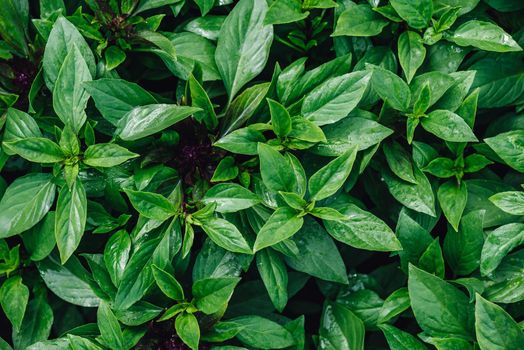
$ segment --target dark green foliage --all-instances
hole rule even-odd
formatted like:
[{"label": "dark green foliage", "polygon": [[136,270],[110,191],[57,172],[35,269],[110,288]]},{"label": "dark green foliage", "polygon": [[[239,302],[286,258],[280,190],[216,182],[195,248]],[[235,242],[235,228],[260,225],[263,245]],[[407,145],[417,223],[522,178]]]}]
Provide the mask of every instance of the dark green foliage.
[{"label": "dark green foliage", "polygon": [[524,348],[524,57],[524,2],[515,0],[1,0],[0,11],[0,350],[252,349],[323,350],[519,350]]}]

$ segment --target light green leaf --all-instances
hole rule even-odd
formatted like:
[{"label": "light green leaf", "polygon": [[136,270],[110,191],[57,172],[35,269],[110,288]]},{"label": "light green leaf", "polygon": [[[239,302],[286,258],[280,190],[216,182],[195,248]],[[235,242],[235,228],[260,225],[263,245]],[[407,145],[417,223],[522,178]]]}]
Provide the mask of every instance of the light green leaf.
[{"label": "light green leaf", "polygon": [[522,330],[516,322],[504,309],[497,305],[488,301],[477,294],[475,306],[475,327],[479,346],[481,350],[497,350],[518,349],[524,342],[524,334]]},{"label": "light green leaf", "polygon": [[39,163],[54,163],[62,161],[65,157],[64,153],[58,144],[46,138],[40,137],[30,137],[7,142],[3,144],[8,147],[11,151],[32,162]]},{"label": "light green leaf", "polygon": [[491,202],[504,211],[513,215],[524,215],[524,192],[516,191],[509,191],[505,192],[501,192],[494,195],[489,198]]},{"label": "light green leaf", "polygon": [[262,227],[258,233],[254,246],[254,251],[258,251],[262,249],[278,243],[294,235],[302,226],[304,221],[302,217],[299,217],[297,211],[293,209],[285,207],[281,207],[276,210],[269,218]]},{"label": "light green leaf", "polygon": [[432,0],[421,0],[417,1],[405,0],[390,0],[391,4],[400,17],[406,21],[410,27],[417,29],[422,29],[427,27],[432,15],[433,11],[433,5]]},{"label": "light green leaf", "polygon": [[176,301],[184,300],[184,292],[182,287],[175,277],[170,274],[157,266],[153,265],[152,270],[153,276],[158,286],[163,293],[170,298]]},{"label": "light green leaf", "polygon": [[124,337],[118,321],[108,304],[104,301],[102,301],[99,306],[97,312],[97,323],[101,334],[101,338],[105,345],[113,349],[118,350],[122,350],[126,349],[124,345]]},{"label": "light green leaf", "polygon": [[83,83],[92,80],[92,76],[90,72],[87,64],[78,47],[74,45],[65,58],[61,67],[54,85],[53,94],[53,109],[64,124],[69,125],[76,134],[84,124],[87,118],[85,110],[90,95],[84,90]]},{"label": "light green leaf", "polygon": [[241,331],[237,334],[237,338],[243,343],[250,347],[260,349],[283,349],[294,345],[295,341],[291,333],[286,328],[279,324],[266,318],[259,316],[252,315],[250,316],[244,316],[235,318],[230,321],[243,325]]},{"label": "light green leaf", "polygon": [[200,328],[196,317],[192,314],[184,312],[177,317],[175,321],[175,327],[177,335],[181,338],[183,342],[187,345],[193,350],[198,350],[200,339]]},{"label": "light green leaf", "polygon": [[416,211],[427,214],[431,216],[435,216],[435,199],[432,187],[426,176],[416,167],[414,167],[414,174],[417,184],[408,183],[399,179],[388,171],[382,173],[385,182],[388,187],[389,191],[395,199],[405,206]]},{"label": "light green leaf", "polygon": [[132,141],[152,135],[169,127],[186,118],[192,114],[200,111],[200,108],[165,104],[150,104],[152,105],[140,106],[134,108],[126,114],[118,121],[116,134],[122,139],[128,141]]},{"label": "light green leaf", "polygon": [[484,245],[482,249],[480,267],[481,275],[486,276],[495,270],[505,256],[513,249],[524,243],[524,224],[520,223],[511,223],[499,227],[487,235]]},{"label": "light green leaf", "polygon": [[285,264],[282,258],[278,254],[278,253],[270,249],[264,249],[256,254],[256,265],[262,280],[265,286],[271,300],[276,309],[280,312],[285,308],[288,300],[288,272]]},{"label": "light green leaf", "polygon": [[301,108],[301,114],[307,119],[320,126],[334,123],[346,117],[358,104],[362,98],[368,86],[371,79],[371,73],[364,71],[359,71],[332,78],[324,82],[306,95]]},{"label": "light green leaf", "polygon": [[472,20],[464,23],[455,30],[449,39],[450,40],[461,46],[473,46],[482,50],[500,52],[522,51],[522,49],[516,41],[507,33],[501,28],[494,23],[476,20]]},{"label": "light green leaf", "polygon": [[223,308],[225,304],[227,304],[233,293],[236,286],[240,280],[240,278],[234,277],[222,277],[218,278],[212,278],[202,279],[195,282],[192,287],[192,292],[198,309],[204,313],[210,315],[218,311]]},{"label": "light green leaf", "polygon": [[54,203],[56,185],[52,181],[52,177],[50,174],[38,173],[33,173],[16,179],[6,190],[0,202],[0,238],[6,238],[23,232],[29,229],[38,223],[46,214]]},{"label": "light green leaf", "polygon": [[200,220],[202,228],[215,244],[223,248],[232,252],[247,254],[251,254],[253,253],[251,248],[241,233],[235,225],[224,219],[213,217]]},{"label": "light green leaf", "polygon": [[421,124],[425,130],[444,140],[454,142],[477,142],[478,140],[469,126],[461,117],[451,111],[443,110],[437,110],[430,112],[426,118],[422,118]]},{"label": "light green leaf", "polygon": [[237,184],[231,183],[222,183],[214,186],[207,191],[202,201],[206,204],[216,203],[216,211],[222,213],[235,212],[252,207],[261,201],[259,197],[247,189]]},{"label": "light green leaf", "polygon": [[408,286],[412,309],[418,324],[425,332],[431,335],[454,335],[468,339],[473,336],[473,308],[465,294],[455,287],[447,282],[412,265],[410,265]]},{"label": "light green leaf", "polygon": [[168,199],[161,195],[156,193],[140,191],[127,190],[125,191],[128,196],[133,207],[142,215],[153,220],[164,221],[176,214],[178,210]]},{"label": "light green leaf", "polygon": [[86,192],[81,180],[77,180],[70,189],[66,186],[62,187],[59,193],[56,210],[55,221],[55,236],[62,264],[66,262],[79,245],[84,233],[87,215],[87,203]]},{"label": "light green leaf", "polygon": [[458,230],[458,226],[467,202],[467,188],[466,183],[462,181],[459,185],[455,180],[450,180],[439,186],[437,193],[438,199],[443,212],[448,221],[457,232]]},{"label": "light green leaf", "polygon": [[416,72],[420,67],[424,61],[426,54],[426,50],[423,44],[422,39],[416,32],[406,31],[399,36],[398,43],[398,50],[399,62],[403,70],[408,83],[412,80]]},{"label": "light green leaf", "polygon": [[130,159],[138,157],[139,155],[130,151],[123,147],[113,143],[104,143],[102,144],[96,144],[88,147],[84,153],[83,162],[87,165],[95,167],[111,167],[119,165]]},{"label": "light green leaf", "polygon": [[157,102],[155,98],[148,92],[136,84],[122,79],[103,78],[92,81],[85,82],[83,85],[85,89],[91,96],[95,102],[96,106],[104,118],[112,124],[117,125],[119,120],[123,117],[135,107],[153,104]]},{"label": "light green leaf", "polygon": [[349,308],[337,303],[327,303],[324,308],[322,315],[319,334],[320,340],[320,345],[319,349],[326,350],[352,349],[357,350],[364,350],[364,344],[365,327],[361,319],[356,316]]},{"label": "light green leaf", "polygon": [[261,72],[265,65],[269,55],[269,51],[273,38],[273,29],[271,25],[264,25],[264,19],[268,8],[265,0],[241,0],[228,15],[221,28],[216,48],[215,58],[219,72],[223,79],[230,101],[243,86],[255,77]]},{"label": "light green leaf", "polygon": [[357,148],[354,147],[343,154],[330,162],[311,176],[308,183],[308,188],[311,201],[316,201],[324,199],[336,193],[344,183],[348,177],[350,173],[357,154]]},{"label": "light green leaf", "polygon": [[356,248],[374,251],[392,251],[401,250],[401,246],[394,233],[387,224],[377,217],[353,204],[345,204],[337,207],[338,211],[345,216],[345,220],[328,221],[324,221],[327,232],[337,240]]},{"label": "light green leaf", "polygon": [[524,172],[524,130],[515,130],[496,135],[496,136],[484,139],[490,148],[512,168],[520,172]]},{"label": "light green leaf", "polygon": [[338,18],[335,30],[332,36],[339,36],[344,35],[356,37],[362,37],[375,36],[381,33],[384,27],[386,27],[389,23],[386,19],[374,11],[370,6],[365,4],[357,5],[350,1],[349,5],[346,5],[346,9],[342,12]]},{"label": "light green leaf", "polygon": [[16,332],[19,332],[21,327],[28,302],[29,296],[29,291],[28,287],[24,285],[20,276],[14,276],[4,281],[0,289],[0,304],[6,316],[12,324],[13,328]]}]

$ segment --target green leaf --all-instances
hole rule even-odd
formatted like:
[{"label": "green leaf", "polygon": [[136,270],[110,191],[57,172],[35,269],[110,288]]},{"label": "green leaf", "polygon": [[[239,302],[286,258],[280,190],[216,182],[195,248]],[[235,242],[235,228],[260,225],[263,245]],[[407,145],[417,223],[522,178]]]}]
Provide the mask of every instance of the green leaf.
[{"label": "green leaf", "polygon": [[437,193],[438,199],[443,212],[448,221],[455,230],[458,231],[458,226],[467,202],[467,190],[466,183],[462,181],[459,185],[455,180],[450,180],[439,186]]},{"label": "green leaf", "polygon": [[60,147],[65,154],[69,156],[77,156],[80,152],[80,144],[78,138],[70,126],[65,126],[60,136],[60,141],[59,143]]},{"label": "green leaf", "polygon": [[134,16],[135,15],[144,11],[145,11],[165,6],[174,4],[180,1],[181,0],[141,0],[138,6],[134,12]]},{"label": "green leaf", "polygon": [[391,293],[384,301],[379,313],[378,320],[376,320],[380,323],[386,322],[405,311],[410,307],[410,302],[408,290],[406,287],[403,287]]},{"label": "green leaf", "polygon": [[56,185],[52,181],[52,177],[50,174],[38,173],[33,173],[16,179],[6,190],[0,202],[0,238],[6,238],[23,232],[29,229],[38,223],[46,214],[54,203]]},{"label": "green leaf", "polygon": [[[429,102],[426,102],[427,107],[425,108],[432,106],[444,96],[448,90],[456,84],[455,79],[451,75],[441,72],[435,71],[426,73],[416,76],[410,84],[410,88],[413,96],[417,96],[417,99],[427,100],[428,96],[422,99],[423,93],[429,95]],[[429,91],[423,91],[429,88]],[[465,81],[465,78],[461,79]]]},{"label": "green leaf", "polygon": [[268,104],[271,116],[271,122],[274,132],[278,137],[282,138],[286,136],[291,132],[292,128],[291,118],[286,108],[275,100],[267,99]]},{"label": "green leaf", "polygon": [[524,215],[524,192],[514,191],[509,191],[505,192],[501,192],[494,195],[489,198],[491,202],[504,211],[513,215]]},{"label": "green leaf", "polygon": [[53,26],[46,44],[42,62],[45,82],[49,90],[53,91],[57,79],[60,71],[66,58],[74,48],[76,46],[84,60],[84,63],[87,65],[90,76],[95,76],[96,70],[96,65],[94,56],[88,44],[73,24],[63,17],[58,17]]},{"label": "green leaf", "polygon": [[503,52],[522,51],[522,49],[516,41],[507,33],[501,28],[494,23],[476,20],[471,20],[460,25],[448,39],[461,46],[473,46],[482,50],[498,52]]},{"label": "green leaf", "polygon": [[493,151],[511,167],[520,172],[524,172],[524,130],[515,130],[499,134],[493,137],[484,140]]},{"label": "green leaf", "polygon": [[219,182],[233,180],[238,176],[239,172],[239,168],[235,165],[235,161],[234,157],[230,156],[225,156],[220,162],[217,166],[215,170],[211,179],[211,182]]},{"label": "green leaf", "polygon": [[421,119],[421,124],[425,130],[444,140],[452,142],[477,142],[478,140],[469,126],[461,117],[454,113],[446,110],[436,110],[429,113],[427,117]]},{"label": "green leaf", "polygon": [[288,272],[282,258],[274,251],[270,249],[264,249],[256,254],[256,265],[262,280],[265,286],[271,300],[276,309],[280,312],[285,308],[288,300]]},{"label": "green leaf", "polygon": [[342,75],[327,80],[307,94],[304,99],[301,109],[301,114],[307,119],[320,126],[334,123],[346,117],[358,104],[362,98],[368,86],[372,75],[368,72],[360,71]]},{"label": "green leaf", "polygon": [[473,309],[472,305],[468,303],[468,298],[458,289],[447,282],[412,265],[410,265],[408,286],[412,309],[418,324],[425,332],[431,335],[454,335],[468,339],[472,337],[473,333]]},{"label": "green leaf", "polygon": [[370,65],[373,73],[371,81],[374,91],[379,95],[381,99],[385,101],[395,109],[399,111],[407,111],[411,100],[411,93],[409,87],[405,81],[391,71],[375,66]]},{"label": "green leaf", "polygon": [[213,8],[215,1],[213,0],[195,0],[196,3],[200,9],[202,16],[206,16],[207,13]]},{"label": "green leaf", "polygon": [[22,236],[24,247],[29,253],[31,261],[39,261],[50,255],[56,244],[56,240],[54,234],[49,234],[49,232],[54,232],[55,216],[55,212],[50,211],[38,224],[25,232]]},{"label": "green leaf", "polygon": [[33,344],[42,341],[47,340],[50,334],[53,323],[53,311],[46,301],[44,296],[40,295],[29,302],[21,327],[19,332],[14,331],[12,335],[13,343],[15,349],[24,349]]},{"label": "green leaf", "polygon": [[62,266],[54,254],[47,258],[37,263],[38,270],[47,287],[60,298],[72,304],[87,307],[95,307],[99,305],[101,299],[98,295],[101,291],[96,287],[96,283],[74,255]]},{"label": "green leaf", "polygon": [[443,178],[447,178],[455,176],[457,170],[455,166],[455,162],[452,159],[443,157],[437,157],[428,163],[423,169],[424,171],[429,173],[437,177]]},{"label": "green leaf", "polygon": [[128,141],[132,141],[152,135],[165,129],[175,124],[193,114],[200,111],[200,108],[191,107],[166,104],[150,104],[152,105],[140,106],[134,108],[126,114],[118,121],[116,134],[122,139]]},{"label": "green leaf", "polygon": [[114,69],[124,62],[126,58],[126,56],[125,52],[121,50],[118,46],[111,46],[105,50],[104,55],[107,70],[109,70],[109,71]]},{"label": "green leaf", "polygon": [[223,79],[230,101],[243,86],[259,74],[265,66],[269,55],[269,51],[273,38],[273,29],[271,25],[264,25],[264,19],[268,8],[265,0],[241,0],[228,15],[221,28],[216,48],[215,58],[219,72]]},{"label": "green leaf", "polygon": [[136,84],[122,79],[103,78],[92,81],[84,82],[83,86],[93,99],[96,106],[104,118],[112,124],[117,125],[119,120],[122,118],[135,107],[153,104],[157,103],[156,99],[148,92]]},{"label": "green leaf", "polygon": [[277,209],[269,218],[258,232],[254,246],[254,250],[255,252],[278,243],[294,235],[302,226],[304,221],[302,217],[299,217],[297,211],[293,209],[285,207]]},{"label": "green leaf", "polygon": [[163,269],[169,262],[171,258],[170,253],[172,248],[171,238],[169,234],[164,233],[162,236],[145,236],[140,244],[140,249],[135,249],[126,267],[116,294],[114,301],[114,308],[118,310],[125,310],[142,298],[154,282],[151,266],[154,264]]},{"label": "green leaf", "polygon": [[60,190],[57,202],[55,220],[55,236],[62,263],[65,263],[78,247],[83,236],[87,217],[87,202],[86,193],[82,181],[78,180],[73,185],[70,190],[66,185]]},{"label": "green leaf", "polygon": [[448,264],[457,275],[467,275],[471,273],[479,267],[481,252],[484,241],[483,223],[484,219],[484,210],[478,210],[472,211],[463,216],[457,231],[453,229],[448,229],[444,242],[444,253]]},{"label": "green leaf", "polygon": [[355,315],[349,308],[337,303],[328,303],[324,306],[319,333],[320,343],[320,349],[325,350],[351,349],[360,350],[364,350],[364,341],[365,329],[362,320]]},{"label": "green leaf", "polygon": [[264,24],[282,24],[296,22],[301,20],[305,18],[309,15],[309,11],[302,12],[302,7],[303,5],[301,0],[277,0],[272,3],[267,12],[264,19]]},{"label": "green leaf", "polygon": [[398,50],[399,62],[403,70],[408,83],[412,80],[416,72],[423,63],[426,56],[426,50],[422,42],[422,39],[419,34],[411,31],[406,31],[399,36],[398,43]]},{"label": "green leaf", "polygon": [[258,142],[265,142],[266,140],[261,132],[252,129],[248,127],[236,130],[219,139],[214,145],[218,147],[226,150],[230,152],[238,154],[251,155],[257,155]]},{"label": "green leaf", "polygon": [[310,177],[308,184],[308,188],[311,201],[316,201],[324,199],[333,195],[340,189],[348,177],[356,157],[357,152],[357,148],[354,147],[340,156],[333,160],[323,167]]},{"label": "green leaf", "polygon": [[87,118],[85,110],[90,95],[84,90],[83,83],[93,79],[88,66],[78,47],[74,44],[72,49],[68,53],[63,62],[54,85],[53,94],[53,109],[61,120],[67,125],[71,127],[76,134],[84,124]]},{"label": "green leaf", "polygon": [[105,345],[111,348],[116,350],[125,349],[124,344],[124,337],[118,321],[108,304],[104,301],[102,301],[99,306],[97,312],[97,322],[101,335],[101,339]]},{"label": "green leaf", "polygon": [[517,349],[524,341],[524,333],[517,323],[504,309],[497,305],[488,301],[477,294],[475,306],[475,327],[478,343],[481,350],[492,350]]},{"label": "green leaf", "polygon": [[230,133],[234,130],[240,127],[251,118],[261,105],[264,99],[267,95],[270,87],[270,83],[261,83],[252,86],[244,90],[240,95],[235,98],[227,108],[223,124],[221,129],[224,136]]},{"label": "green leaf", "polygon": [[13,108],[9,108],[6,114],[7,118],[5,124],[3,140],[3,150],[10,155],[14,154],[14,151],[9,150],[8,141],[14,141],[27,138],[39,138],[43,137],[38,125],[35,120],[28,114]]},{"label": "green leaf", "polygon": [[283,349],[294,345],[295,341],[291,333],[283,326],[264,317],[253,315],[234,318],[231,321],[244,326],[237,335],[237,338],[243,343],[250,347],[260,349]]},{"label": "green leaf", "polygon": [[422,269],[437,276],[437,277],[444,278],[445,272],[444,260],[438,237],[437,237],[428,246],[419,259],[418,266]]},{"label": "green leaf", "polygon": [[397,328],[387,324],[383,324],[379,326],[383,333],[386,339],[391,350],[428,350],[419,340],[409,333],[402,331]]},{"label": "green leaf", "polygon": [[24,285],[20,276],[14,276],[4,281],[0,289],[0,304],[4,312],[4,313],[11,323],[15,331],[19,333],[28,302],[29,296],[29,289]]},{"label": "green leaf", "polygon": [[200,328],[196,317],[192,314],[184,312],[177,317],[175,321],[175,327],[177,335],[181,338],[183,342],[187,345],[193,350],[198,350],[200,338]]},{"label": "green leaf", "polygon": [[435,199],[432,187],[426,176],[416,167],[414,167],[414,174],[417,184],[413,184],[402,181],[387,171],[382,173],[385,182],[390,192],[395,199],[405,206],[416,211],[427,214],[431,216],[435,216]]},{"label": "green leaf", "polygon": [[214,243],[223,248],[232,252],[247,254],[253,254],[252,250],[247,241],[235,225],[224,219],[212,217],[200,220],[202,228]]},{"label": "green leaf", "polygon": [[327,142],[326,138],[322,130],[319,126],[312,122],[300,116],[296,116],[292,118],[292,127],[291,131],[288,136],[291,138],[294,138],[303,141],[315,143],[320,142]]},{"label": "green leaf", "polygon": [[16,50],[20,56],[27,56],[29,52],[27,40],[28,39],[29,9],[29,1],[18,1],[8,0],[3,5],[2,11],[0,15],[0,30],[2,33],[3,40]]},{"label": "green leaf", "polygon": [[400,17],[406,21],[410,27],[417,29],[422,29],[427,27],[432,15],[433,11],[433,4],[431,0],[423,0],[414,2],[409,0],[391,0],[390,2],[393,7]]},{"label": "green leaf", "polygon": [[126,190],[126,192],[133,207],[142,215],[153,220],[164,221],[176,214],[178,210],[169,200],[160,194],[149,192]]},{"label": "green leaf", "polygon": [[511,223],[499,227],[488,234],[483,246],[481,255],[480,268],[481,274],[484,276],[488,275],[495,270],[505,256],[513,249],[524,243],[524,224],[520,223]]},{"label": "green leaf", "polygon": [[172,299],[176,301],[184,300],[184,292],[182,287],[178,281],[176,280],[174,276],[154,265],[153,264],[152,269],[153,276],[158,286],[165,295]]},{"label": "green leaf", "polygon": [[40,137],[31,137],[29,138],[19,139],[15,141],[3,142],[11,151],[32,162],[39,163],[54,163],[62,161],[65,158],[64,153],[58,144],[46,138]]},{"label": "green leaf", "polygon": [[192,287],[193,296],[195,300],[197,308],[204,313],[209,315],[219,311],[219,310],[223,308],[224,304],[227,304],[233,293],[236,286],[240,280],[240,278],[234,277],[222,277],[220,278],[209,278],[196,281]]},{"label": "green leaf", "polygon": [[374,251],[392,251],[401,250],[402,248],[394,233],[387,224],[377,217],[353,204],[345,204],[341,206],[337,206],[338,211],[345,216],[345,220],[324,221],[327,232],[337,240],[356,248]]},{"label": "green leaf", "polygon": [[113,143],[105,143],[101,144],[96,144],[88,147],[84,153],[83,162],[87,165],[95,167],[111,167],[119,165],[130,159],[138,157],[139,155],[135,153],[131,152],[125,148]]},{"label": "green leaf", "polygon": [[339,15],[335,29],[335,30],[332,36],[337,36],[344,35],[356,37],[362,37],[375,36],[381,33],[384,27],[385,27],[390,23],[378,14],[369,6],[364,4],[360,5],[357,5],[353,3],[349,3],[344,11]]},{"label": "green leaf", "polygon": [[282,191],[287,192],[292,192],[296,182],[291,166],[287,159],[272,147],[262,143],[258,143],[258,152],[260,160],[260,171],[263,182],[268,189],[274,192]]},{"label": "green leaf", "polygon": [[340,120],[340,122],[326,126],[323,129],[327,142],[318,144],[311,150],[316,154],[323,156],[339,156],[356,146],[360,152],[375,145],[393,133],[393,131],[375,121],[363,118],[355,117],[351,117]]},{"label": "green leaf", "polygon": [[324,280],[338,283],[347,284],[347,274],[346,269],[336,245],[321,225],[316,221],[308,216],[306,216],[302,227],[291,239],[296,245],[298,249],[298,253],[294,256],[286,256],[285,260],[290,267],[296,270]]},{"label": "green leaf", "polygon": [[252,207],[261,202],[260,198],[249,190],[237,184],[231,183],[222,183],[214,186],[207,191],[202,201],[206,204],[216,203],[216,211],[222,213],[235,212]]},{"label": "green leaf", "polygon": [[201,108],[201,111],[195,113],[194,118],[199,121],[204,123],[209,130],[215,129],[218,123],[216,115],[213,106],[205,89],[195,77],[191,73],[188,80],[191,98],[191,102],[193,107]]},{"label": "green leaf", "polygon": [[416,180],[413,172],[412,157],[398,142],[392,141],[394,142],[383,143],[383,150],[388,164],[393,173],[402,179],[408,182],[416,184]]},{"label": "green leaf", "polygon": [[128,234],[125,230],[119,230],[110,237],[105,246],[104,251],[104,262],[113,284],[118,287],[123,276],[126,266],[128,262],[131,248],[131,240]]}]

